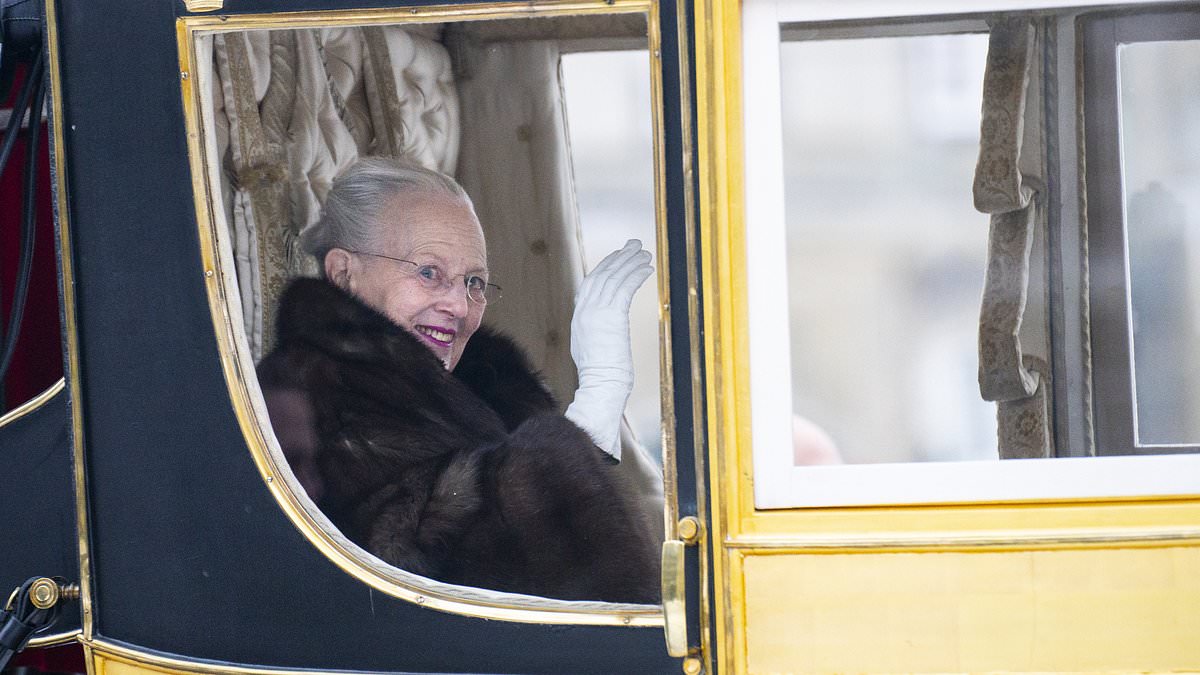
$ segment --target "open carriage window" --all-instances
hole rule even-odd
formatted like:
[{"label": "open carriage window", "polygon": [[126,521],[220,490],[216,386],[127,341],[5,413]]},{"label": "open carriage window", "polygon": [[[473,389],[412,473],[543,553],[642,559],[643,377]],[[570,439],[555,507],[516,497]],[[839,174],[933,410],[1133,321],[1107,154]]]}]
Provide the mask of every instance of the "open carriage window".
[{"label": "open carriage window", "polygon": [[[580,224],[581,245],[587,269],[594,268],[608,252],[620,247],[631,236],[648,243],[656,240],[653,164],[653,137],[651,121],[642,112],[650,107],[651,83],[645,65],[649,57],[645,50],[619,51],[581,51],[562,55],[562,72]],[[657,279],[653,275],[634,296],[630,319],[633,356],[637,375],[626,413],[635,436],[662,463],[657,294]]]},{"label": "open carriage window", "polygon": [[[625,402],[636,381],[658,393],[658,361],[657,330],[637,318],[627,327],[628,307],[637,288],[655,306],[648,262],[657,255],[653,112],[652,5],[596,3],[590,14],[558,16],[555,10],[456,20],[453,7],[405,11],[403,24],[381,12],[364,23],[308,15],[294,26],[239,29],[228,22],[195,23],[196,82],[211,203],[213,253],[221,273],[213,282],[214,315],[223,318],[238,360],[230,392],[245,396],[264,447],[252,447],[268,475],[282,475],[285,507],[315,542],[333,540],[351,571],[396,595],[446,600],[442,607],[489,616],[489,610],[455,603],[485,597],[485,605],[550,606],[569,621],[644,625],[658,621],[658,561],[663,515],[657,400]],[[596,73],[629,72],[642,88],[610,117],[574,118],[564,94],[564,55],[587,47]],[[630,137],[632,150],[607,166],[570,154],[574,141],[584,146],[599,134]],[[608,172],[620,173],[626,197],[604,192]],[[614,198],[649,207],[629,212],[613,207]],[[629,355],[629,334],[652,338]],[[252,385],[255,365],[263,399]]]}]

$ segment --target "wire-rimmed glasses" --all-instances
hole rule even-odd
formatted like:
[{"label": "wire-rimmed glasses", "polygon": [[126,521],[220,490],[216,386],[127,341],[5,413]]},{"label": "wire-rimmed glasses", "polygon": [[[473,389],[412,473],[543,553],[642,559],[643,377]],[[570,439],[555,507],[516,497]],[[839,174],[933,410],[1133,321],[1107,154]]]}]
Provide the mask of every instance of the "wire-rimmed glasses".
[{"label": "wire-rimmed glasses", "polygon": [[468,298],[472,301],[482,305],[497,301],[502,297],[502,289],[498,285],[487,282],[483,277],[477,274],[468,273],[455,275],[449,275],[440,266],[433,264],[424,264],[381,254],[361,251],[352,251],[353,253],[386,259],[411,265],[416,277],[424,288],[437,292],[443,292],[452,287],[454,278],[462,277]]}]

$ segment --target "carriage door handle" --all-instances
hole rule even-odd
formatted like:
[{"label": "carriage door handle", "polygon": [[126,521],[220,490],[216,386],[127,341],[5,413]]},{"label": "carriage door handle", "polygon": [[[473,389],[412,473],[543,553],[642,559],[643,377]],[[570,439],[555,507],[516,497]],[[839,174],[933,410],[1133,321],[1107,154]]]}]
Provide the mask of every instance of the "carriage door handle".
[{"label": "carriage door handle", "polygon": [[679,539],[664,541],[662,549],[662,587],[664,630],[668,654],[672,657],[685,657],[689,655],[686,624],[687,620],[685,601],[686,597],[685,572],[685,550],[687,546],[695,545],[699,542],[702,530],[699,520],[692,515],[680,519],[677,528]]}]

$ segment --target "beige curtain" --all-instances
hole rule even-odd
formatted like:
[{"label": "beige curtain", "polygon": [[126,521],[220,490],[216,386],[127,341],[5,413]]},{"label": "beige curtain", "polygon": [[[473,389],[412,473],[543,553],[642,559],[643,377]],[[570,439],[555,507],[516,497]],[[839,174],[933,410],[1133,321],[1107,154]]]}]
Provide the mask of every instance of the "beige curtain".
[{"label": "beige curtain", "polygon": [[[464,40],[454,44],[462,115],[462,142],[458,178],[472,198],[486,233],[492,277],[503,287],[504,298],[486,311],[485,322],[518,339],[557,397],[564,405],[572,400],[578,382],[569,347],[574,293],[584,272],[559,65],[560,54],[556,41],[474,43]],[[622,470],[644,495],[644,517],[660,532],[664,520],[662,471],[639,444],[627,424],[622,423]]]},{"label": "beige curtain", "polygon": [[273,314],[278,294],[291,276],[317,274],[316,262],[295,247],[298,233],[319,218],[320,206],[334,177],[363,154],[405,157],[453,174],[458,154],[458,103],[448,53],[430,34],[397,26],[233,32],[214,36],[214,115],[219,155],[224,166],[222,192],[233,244],[247,337],[255,360],[269,350],[273,339]]},{"label": "beige curtain", "polygon": [[[984,84],[980,153],[974,183],[974,204],[979,211],[991,214],[987,264],[979,330],[979,383],[983,399],[998,402],[999,450],[1001,458],[1044,457],[1053,455],[1044,337],[1045,317],[1040,256],[1032,256],[1039,231],[1044,233],[1045,151],[1042,96],[1043,72],[1040,44],[1043,31],[1038,24],[1025,19],[999,20],[992,25]],[[1032,287],[1035,302],[1030,302],[1031,279],[1038,281]]]},{"label": "beige curtain", "polygon": [[497,283],[503,287],[503,300],[488,308],[485,322],[516,338],[528,352],[559,401],[569,402],[578,383],[569,351],[570,322],[573,309],[573,295],[583,273],[566,125],[559,76],[559,51],[555,41],[460,44],[456,50],[459,94],[462,105],[462,149],[458,179],[471,196],[486,233],[490,268]]}]

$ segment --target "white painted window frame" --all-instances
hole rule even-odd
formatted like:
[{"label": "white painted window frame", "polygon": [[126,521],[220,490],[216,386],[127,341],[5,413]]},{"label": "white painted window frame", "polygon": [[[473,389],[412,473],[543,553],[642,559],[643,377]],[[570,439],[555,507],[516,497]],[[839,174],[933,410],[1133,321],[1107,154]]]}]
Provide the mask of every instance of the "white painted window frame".
[{"label": "white painted window frame", "polygon": [[[903,504],[1045,500],[1200,494],[1200,455],[1176,455],[797,467],[793,465],[791,371],[788,306],[780,86],[780,24],[790,23],[921,17],[936,19],[975,13],[1029,10],[1066,9],[1080,6],[1079,2],[1048,0],[926,0],[902,2],[895,0],[743,0],[743,113],[744,117],[747,280],[750,358],[750,377],[755,503],[758,509]],[[1147,0],[1100,0],[1086,3],[1088,7],[1152,4]]]}]

